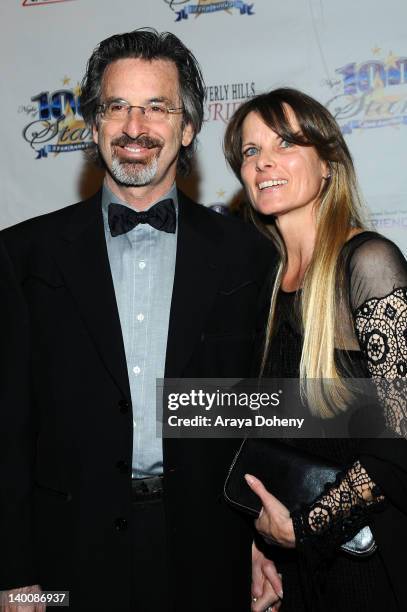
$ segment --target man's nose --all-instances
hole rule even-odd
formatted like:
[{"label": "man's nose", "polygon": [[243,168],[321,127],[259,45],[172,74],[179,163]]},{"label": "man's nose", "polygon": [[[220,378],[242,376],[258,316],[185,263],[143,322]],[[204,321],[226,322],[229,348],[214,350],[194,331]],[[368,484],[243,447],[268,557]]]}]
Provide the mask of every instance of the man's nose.
[{"label": "man's nose", "polygon": [[129,135],[133,137],[146,132],[149,122],[145,115],[143,107],[132,106],[128,111],[123,124],[123,131]]}]

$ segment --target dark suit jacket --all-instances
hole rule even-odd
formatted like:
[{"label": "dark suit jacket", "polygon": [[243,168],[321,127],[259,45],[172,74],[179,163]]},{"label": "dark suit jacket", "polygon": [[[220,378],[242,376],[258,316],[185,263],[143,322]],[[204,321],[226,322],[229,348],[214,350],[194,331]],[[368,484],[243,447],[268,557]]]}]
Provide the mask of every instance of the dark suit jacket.
[{"label": "dark suit jacket", "polygon": [[[62,589],[71,591],[71,610],[130,610],[132,544],[126,524],[131,520],[131,476],[122,472],[123,461],[132,465],[132,412],[124,349],[104,235],[99,193],[88,201],[30,220],[1,233],[5,248],[2,259],[5,299],[2,307],[9,320],[7,345],[3,345],[3,359],[8,365],[7,380],[3,380],[2,413],[8,437],[2,451],[0,474],[3,486],[1,589],[39,582],[44,589]],[[260,291],[274,256],[270,244],[253,228],[236,219],[226,218],[179,195],[179,227],[176,267],[166,357],[166,377],[244,377],[249,375]],[[194,440],[164,440],[164,498],[167,517],[173,599],[167,610],[193,610],[247,612],[250,606],[250,528],[222,499],[223,482],[237,444],[236,440]]]}]

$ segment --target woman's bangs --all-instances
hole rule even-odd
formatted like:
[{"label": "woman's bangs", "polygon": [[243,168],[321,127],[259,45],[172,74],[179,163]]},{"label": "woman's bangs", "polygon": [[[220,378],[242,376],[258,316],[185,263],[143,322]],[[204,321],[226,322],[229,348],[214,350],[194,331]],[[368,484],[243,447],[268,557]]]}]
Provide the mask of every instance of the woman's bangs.
[{"label": "woman's bangs", "polygon": [[[294,130],[288,118],[285,106],[290,106],[289,104],[283,101],[269,97],[260,103],[257,111],[267,126],[277,134],[281,139],[293,144],[302,145],[302,146],[311,144],[303,132],[299,132]],[[297,122],[301,125],[301,120]],[[294,115],[296,114],[293,108]]]}]

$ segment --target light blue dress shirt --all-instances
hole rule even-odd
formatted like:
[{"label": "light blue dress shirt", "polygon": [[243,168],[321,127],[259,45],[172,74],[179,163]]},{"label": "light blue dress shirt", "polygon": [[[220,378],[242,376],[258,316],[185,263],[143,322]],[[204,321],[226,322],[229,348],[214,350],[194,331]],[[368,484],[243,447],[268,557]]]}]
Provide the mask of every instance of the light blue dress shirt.
[{"label": "light blue dress shirt", "polygon": [[[156,229],[147,224],[139,224],[127,233],[112,238],[108,223],[108,206],[112,202],[131,207],[118,199],[104,184],[102,198],[102,206],[106,241],[125,349],[133,410],[133,449],[132,472],[133,478],[140,478],[163,473],[162,439],[156,437],[156,379],[164,377],[165,361],[170,311],[174,278],[176,256],[177,234],[170,234]],[[176,209],[178,230],[178,201],[175,183],[170,191],[161,199],[172,198]]]}]

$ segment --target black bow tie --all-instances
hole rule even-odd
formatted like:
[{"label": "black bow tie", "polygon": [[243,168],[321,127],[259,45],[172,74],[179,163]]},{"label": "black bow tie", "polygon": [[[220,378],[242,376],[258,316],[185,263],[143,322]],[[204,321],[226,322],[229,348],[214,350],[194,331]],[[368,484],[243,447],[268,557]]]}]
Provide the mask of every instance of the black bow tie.
[{"label": "black bow tie", "polygon": [[170,233],[175,233],[176,225],[176,214],[173,201],[172,199],[166,199],[159,202],[146,211],[138,212],[124,205],[114,203],[110,203],[108,211],[108,220],[111,233],[113,237],[126,233],[131,230],[140,223],[147,223],[156,229]]}]

